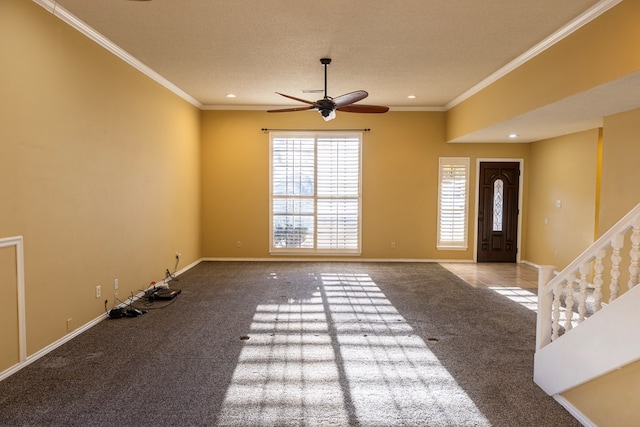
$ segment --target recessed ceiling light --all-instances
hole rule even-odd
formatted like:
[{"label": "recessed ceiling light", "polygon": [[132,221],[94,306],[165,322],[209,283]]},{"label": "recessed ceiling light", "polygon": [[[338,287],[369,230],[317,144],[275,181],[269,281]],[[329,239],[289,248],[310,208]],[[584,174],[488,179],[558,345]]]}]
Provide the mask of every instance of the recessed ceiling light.
[{"label": "recessed ceiling light", "polygon": [[225,96],[228,98],[236,98],[236,95],[232,93],[230,93]]},{"label": "recessed ceiling light", "polygon": [[512,133],[507,136],[512,139],[519,137],[519,135],[515,133]]},{"label": "recessed ceiling light", "polygon": [[411,99],[415,99],[417,97],[414,95],[408,95],[407,98]]}]

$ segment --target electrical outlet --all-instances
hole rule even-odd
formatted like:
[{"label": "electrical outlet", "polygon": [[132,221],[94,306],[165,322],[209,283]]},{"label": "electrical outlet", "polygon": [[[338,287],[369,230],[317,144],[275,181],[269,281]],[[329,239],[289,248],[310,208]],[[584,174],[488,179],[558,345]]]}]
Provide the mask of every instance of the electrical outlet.
[{"label": "electrical outlet", "polygon": [[98,285],[96,287],[95,293],[96,291],[96,298],[100,298],[101,296],[101,287],[102,286]]},{"label": "electrical outlet", "polygon": [[391,248],[394,249],[396,248],[396,243],[397,242],[393,241],[391,243]]},{"label": "electrical outlet", "polygon": [[115,279],[114,280],[114,288],[116,291],[119,287],[119,279],[117,278]]},{"label": "electrical outlet", "polygon": [[241,241],[237,241],[236,243],[236,247],[240,248],[242,246],[242,242]]}]

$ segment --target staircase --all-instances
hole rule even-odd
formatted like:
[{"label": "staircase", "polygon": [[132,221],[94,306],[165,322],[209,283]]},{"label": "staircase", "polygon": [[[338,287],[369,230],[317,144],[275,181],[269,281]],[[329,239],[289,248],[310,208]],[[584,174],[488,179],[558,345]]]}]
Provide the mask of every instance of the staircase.
[{"label": "staircase", "polygon": [[640,322],[640,289],[638,285],[640,273],[640,203],[556,276],[552,266],[541,266],[539,273],[537,335],[534,376],[534,381],[549,395],[556,396],[572,388],[640,359],[640,340],[638,336],[637,326]]}]

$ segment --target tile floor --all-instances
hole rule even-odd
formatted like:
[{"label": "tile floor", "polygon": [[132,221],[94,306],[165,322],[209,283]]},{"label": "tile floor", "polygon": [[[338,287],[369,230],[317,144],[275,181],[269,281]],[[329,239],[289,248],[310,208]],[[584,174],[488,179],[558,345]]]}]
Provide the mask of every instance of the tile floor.
[{"label": "tile floor", "polygon": [[538,285],[538,270],[531,266],[525,264],[505,263],[441,263],[441,265],[465,281],[472,286],[487,288],[533,311],[537,311],[538,305],[537,289]]},{"label": "tile floor", "polygon": [[517,287],[527,289],[534,289],[537,293],[538,281],[538,270],[531,266],[525,264],[507,263],[441,263],[441,265],[474,287]]}]

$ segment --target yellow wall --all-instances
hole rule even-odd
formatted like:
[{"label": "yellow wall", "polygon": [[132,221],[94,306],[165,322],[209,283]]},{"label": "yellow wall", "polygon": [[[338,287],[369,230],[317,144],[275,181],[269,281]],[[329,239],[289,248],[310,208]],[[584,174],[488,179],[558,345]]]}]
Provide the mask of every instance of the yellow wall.
[{"label": "yellow wall", "polygon": [[[527,259],[539,264],[553,265],[560,269],[568,264],[594,241],[594,223],[596,203],[596,184],[598,136],[600,132],[596,129],[537,142],[531,144],[531,168],[529,176],[529,205],[528,238],[526,242]],[[560,208],[555,204],[560,200]]]},{"label": "yellow wall", "polygon": [[[32,354],[103,313],[105,298],[111,307],[114,302],[114,278],[120,279],[119,295],[122,299],[147,286],[150,281],[164,278],[165,269],[173,270],[177,250],[183,254],[182,266],[199,259],[199,171],[200,111],[135,70],[32,2],[21,0],[1,0],[0,5],[0,115],[2,123],[0,127],[0,200],[1,205],[0,238],[24,235],[26,293],[27,353]],[[12,268],[12,257],[1,255],[1,269]],[[102,298],[95,297],[96,285],[102,285]]]},{"label": "yellow wall", "polygon": [[[473,259],[476,158],[516,158],[525,160],[525,180],[529,149],[528,144],[446,144],[444,137],[444,112],[391,112],[384,115],[358,115],[340,112],[336,119],[326,124],[316,112],[281,114],[246,111],[204,111],[203,115],[202,144],[203,197],[202,202],[202,255],[208,257],[269,258],[269,135],[260,128],[317,129],[371,128],[363,137],[362,208],[362,258],[393,259]],[[439,156],[466,156],[471,158],[469,228],[469,249],[465,251],[437,251],[436,246],[438,160]],[[395,249],[391,249],[391,241],[396,243]]]},{"label": "yellow wall", "polygon": [[640,70],[640,57],[637,46],[640,41],[640,27],[637,23],[640,15],[640,1],[624,1],[600,17],[538,55],[504,77],[448,111],[447,138],[451,140],[483,128],[517,116]]},{"label": "yellow wall", "polygon": [[634,427],[638,425],[638,408],[640,408],[640,368],[640,360],[604,376],[595,379],[563,394],[564,398],[568,400],[592,421],[594,425],[612,427]]},{"label": "yellow wall", "polygon": [[640,191],[638,185],[640,181],[640,169],[637,164],[640,153],[640,109],[630,111],[606,117],[604,121],[603,142],[603,159],[601,189],[601,210],[599,227],[601,234],[605,232],[630,210],[640,202]]}]

